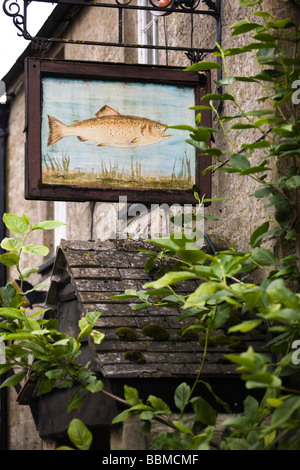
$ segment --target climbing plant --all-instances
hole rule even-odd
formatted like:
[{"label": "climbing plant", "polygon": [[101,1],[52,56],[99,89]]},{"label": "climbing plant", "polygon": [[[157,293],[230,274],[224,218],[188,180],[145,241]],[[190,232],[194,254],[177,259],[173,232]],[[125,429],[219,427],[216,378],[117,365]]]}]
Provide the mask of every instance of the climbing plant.
[{"label": "climbing plant", "polygon": [[[174,401],[180,418],[170,418],[171,411],[167,404],[151,396],[143,405],[137,391],[125,389],[125,395],[133,406],[116,417],[114,423],[137,413],[145,424],[144,429],[149,430],[153,419],[158,415],[164,415],[171,428],[156,436],[152,445],[158,449],[209,449],[215,446],[217,412],[200,396],[194,396],[196,385],[203,382],[201,374],[212,335],[220,328],[224,329],[229,337],[246,333],[265,325],[272,338],[268,345],[268,350],[279,354],[264,355],[250,348],[239,354],[227,354],[224,358],[237,366],[249,395],[244,402],[244,412],[239,417],[230,417],[223,423],[226,429],[217,444],[217,448],[230,450],[251,449],[300,449],[300,397],[298,388],[286,384],[298,382],[292,378],[299,376],[299,356],[300,297],[298,293],[299,283],[299,191],[300,183],[299,164],[300,144],[299,118],[297,111],[300,84],[299,27],[288,18],[277,18],[263,8],[263,0],[254,1],[240,0],[240,5],[249,9],[255,20],[244,19],[232,24],[232,36],[249,38],[246,45],[223,50],[219,44],[214,54],[219,60],[194,64],[186,70],[222,70],[222,79],[214,83],[224,91],[203,96],[209,105],[193,107],[198,113],[195,127],[183,125],[172,126],[190,133],[187,142],[214,158],[214,164],[205,170],[235,174],[242,178],[252,178],[258,186],[252,197],[265,200],[266,220],[251,233],[248,252],[237,251],[236,247],[210,255],[199,249],[187,250],[184,236],[172,235],[166,239],[148,240],[162,250],[158,253],[149,250],[150,267],[155,259],[161,261],[177,258],[176,264],[155,281],[145,284],[142,291],[130,293],[141,300],[140,307],[175,305],[183,310],[180,318],[194,318],[194,323],[184,332],[201,331],[204,335],[204,351],[197,378],[193,387],[183,383],[175,390]],[[232,76],[227,63],[231,56],[237,56],[237,60],[255,60],[256,70],[252,76]],[[242,83],[254,86],[257,105],[255,109],[244,109],[238,99],[237,88]],[[283,244],[287,242],[295,248],[281,259],[277,259],[266,243],[271,239]],[[181,281],[195,278],[202,282],[191,295],[182,296],[175,292]],[[213,112],[216,123],[212,129],[201,125],[201,110],[208,108]],[[226,146],[208,146],[211,134],[225,138]],[[265,392],[260,403],[250,392],[257,389]],[[227,115],[221,106],[229,102],[235,110]],[[258,270],[263,273],[264,282],[254,283]],[[188,405],[194,410],[194,417],[186,416],[185,411]],[[236,325],[228,326],[234,313]],[[200,205],[206,202],[195,195]]]},{"label": "climbing plant", "polygon": [[81,405],[87,392],[95,393],[103,389],[103,384],[89,368],[89,364],[81,365],[78,359],[81,352],[81,343],[87,336],[92,335],[95,342],[99,343],[104,339],[102,334],[92,329],[101,312],[90,312],[79,321],[80,332],[76,338],[70,337],[57,330],[58,320],[46,316],[47,309],[39,310],[29,315],[26,309],[28,303],[26,298],[32,291],[42,289],[43,283],[38,284],[28,290],[23,289],[25,280],[38,271],[38,267],[21,269],[25,254],[46,256],[50,250],[45,246],[30,244],[27,241],[31,234],[38,230],[51,230],[61,226],[61,222],[50,220],[32,224],[26,214],[18,215],[5,213],[3,219],[8,230],[14,233],[16,237],[4,238],[1,243],[1,248],[8,252],[0,255],[0,262],[10,268],[14,267],[18,273],[19,283],[13,281],[4,286],[0,287],[0,341],[5,344],[4,362],[0,363],[0,374],[6,374],[6,378],[2,381],[1,387],[14,386],[21,383],[25,378],[33,383],[39,379],[39,390],[41,394],[50,392],[54,386],[61,388],[75,388],[68,407],[69,411]]}]

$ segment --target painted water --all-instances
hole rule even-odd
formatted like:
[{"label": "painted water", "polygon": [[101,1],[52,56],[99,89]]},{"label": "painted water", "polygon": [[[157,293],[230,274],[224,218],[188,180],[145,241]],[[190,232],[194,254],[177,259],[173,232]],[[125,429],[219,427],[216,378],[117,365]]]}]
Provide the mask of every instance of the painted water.
[{"label": "painted water", "polygon": [[151,187],[187,189],[192,187],[195,181],[195,149],[185,142],[188,133],[179,130],[167,129],[166,133],[173,136],[153,144],[134,147],[124,147],[99,146],[91,140],[82,142],[75,136],[65,137],[48,147],[49,130],[48,115],[52,116],[67,125],[71,125],[78,121],[94,118],[97,112],[106,105],[123,115],[135,116],[160,122],[169,126],[180,124],[194,125],[194,111],[188,109],[195,104],[194,88],[189,87],[131,82],[71,79],[47,77],[43,79],[42,136],[42,174],[44,183],[59,184],[73,184],[86,186]]}]

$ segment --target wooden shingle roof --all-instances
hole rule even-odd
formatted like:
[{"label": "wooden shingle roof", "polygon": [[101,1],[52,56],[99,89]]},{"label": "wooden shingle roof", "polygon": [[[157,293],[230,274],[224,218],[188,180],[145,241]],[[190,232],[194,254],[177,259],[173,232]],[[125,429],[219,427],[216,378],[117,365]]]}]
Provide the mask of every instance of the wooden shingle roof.
[{"label": "wooden shingle roof", "polygon": [[[145,249],[154,249],[152,245],[148,245],[141,241],[117,239],[103,242],[62,241],[57,253],[46,304],[59,320],[60,328],[68,334],[77,334],[78,320],[89,311],[100,311],[102,315],[94,326],[105,334],[105,339],[99,346],[90,341],[89,346],[91,353],[93,369],[106,379],[139,378],[180,378],[191,379],[195,377],[199,369],[203,355],[204,348],[197,338],[187,338],[181,335],[181,328],[190,324],[196,319],[177,320],[182,312],[177,308],[152,306],[132,311],[133,299],[110,299],[117,294],[123,294],[126,289],[142,290],[144,284],[155,278],[155,272],[145,273],[144,266],[149,256],[138,250]],[[234,351],[226,344],[220,344],[209,347],[202,375],[208,377],[220,377],[237,375],[236,367],[223,361],[223,354]],[[151,324],[158,325],[168,332],[168,337],[163,340],[154,339],[145,333],[144,327]],[[198,281],[185,281],[177,285],[177,291],[183,294],[192,292],[196,287]],[[263,344],[266,337],[258,332],[252,332],[250,337],[243,335],[243,342],[250,344],[259,342]],[[130,328],[130,332],[134,331],[136,337],[130,340],[125,340],[117,334],[122,327]]]}]

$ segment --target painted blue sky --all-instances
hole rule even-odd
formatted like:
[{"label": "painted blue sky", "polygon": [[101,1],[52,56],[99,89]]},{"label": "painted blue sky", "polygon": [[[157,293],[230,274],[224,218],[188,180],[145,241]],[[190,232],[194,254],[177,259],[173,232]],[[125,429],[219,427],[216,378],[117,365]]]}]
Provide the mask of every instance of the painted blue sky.
[{"label": "painted blue sky", "polygon": [[43,81],[42,138],[42,155],[56,158],[60,161],[63,154],[70,156],[70,169],[80,168],[84,171],[101,170],[101,161],[106,163],[107,167],[116,163],[120,169],[130,172],[131,160],[141,162],[142,171],[143,175],[171,175],[176,159],[176,174],[180,169],[180,162],[185,153],[191,160],[192,175],[194,175],[195,152],[193,147],[185,143],[188,133],[184,131],[174,130],[166,130],[174,137],[151,145],[132,148],[98,147],[96,143],[91,141],[83,142],[72,136],[64,138],[51,146],[47,147],[49,130],[47,114],[53,116],[65,124],[70,125],[76,120],[82,120],[92,118],[105,104],[122,114],[138,116],[161,122],[168,125],[187,124],[194,126],[194,111],[187,109],[195,104],[194,89],[189,87],[182,87],[167,85],[114,81],[84,80],[46,77]]}]

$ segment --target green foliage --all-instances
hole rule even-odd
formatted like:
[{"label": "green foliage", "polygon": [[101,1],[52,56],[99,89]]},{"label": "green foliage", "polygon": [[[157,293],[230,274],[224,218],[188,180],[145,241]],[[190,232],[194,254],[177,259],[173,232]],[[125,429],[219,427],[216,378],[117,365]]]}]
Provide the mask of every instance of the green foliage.
[{"label": "green foliage", "polygon": [[[216,447],[223,450],[300,450],[300,392],[286,384],[293,381],[294,374],[299,375],[299,367],[293,350],[300,342],[299,256],[295,253],[280,260],[262,244],[271,236],[295,244],[300,222],[297,194],[300,186],[299,165],[300,131],[294,89],[300,74],[300,61],[298,47],[300,36],[298,27],[288,18],[278,18],[263,9],[263,0],[254,1],[240,0],[240,5],[246,8],[251,7],[255,22],[246,18],[232,25],[232,36],[248,35],[249,40],[247,45],[224,50],[218,45],[215,54],[221,62],[202,62],[191,66],[187,70],[207,71],[215,69],[222,70],[223,77],[215,85],[226,88],[223,93],[212,93],[202,97],[214,113],[218,122],[214,130],[201,125],[201,113],[197,117],[195,127],[182,125],[173,127],[190,132],[189,143],[215,159],[215,163],[204,172],[211,170],[230,173],[255,180],[257,187],[252,198],[266,199],[266,209],[274,215],[266,215],[266,220],[251,233],[248,252],[239,252],[235,248],[210,255],[198,249],[188,250],[185,237],[172,236],[148,241],[161,249],[160,253],[149,252],[151,259],[151,269],[160,264],[157,279],[145,284],[142,291],[126,293],[148,305],[180,308],[182,313],[178,319],[191,318],[195,320],[183,333],[202,333],[199,341],[203,346],[203,357],[193,388],[183,382],[174,392],[174,405],[180,411],[176,419],[161,407],[159,415],[169,429],[158,434],[152,443],[153,449],[210,449]],[[243,351],[243,335],[262,327],[268,329],[271,339],[266,346],[267,355],[254,351],[252,347],[243,352],[226,354],[222,360],[235,364],[249,393],[244,402],[244,411],[239,417],[230,416],[224,423],[225,432],[216,439],[216,410],[202,397],[194,396],[196,384],[203,383],[201,375],[208,348],[221,343]],[[227,67],[227,57],[238,56],[249,58],[250,53],[258,68],[251,76],[230,76]],[[241,82],[254,84],[256,90],[257,108],[245,111],[239,103],[237,87]],[[119,421],[138,413],[141,420],[150,421],[143,429],[149,432],[154,409],[141,411],[141,407],[151,405],[148,400],[144,405],[139,402],[114,419]],[[188,278],[202,281],[195,291],[184,296],[176,293],[177,287]],[[227,141],[227,148],[210,147],[207,143],[212,133],[221,132]],[[262,271],[264,282],[258,283],[246,281],[252,271]],[[226,101],[235,109],[231,114],[219,113]],[[251,394],[252,389],[264,391],[263,398],[259,403]],[[215,399],[228,411],[226,404],[214,394],[210,386],[205,384]],[[195,415],[186,417],[186,406],[192,407]],[[190,108],[195,110],[208,109],[206,105]],[[242,142],[238,137],[248,132]],[[170,260],[176,261],[170,269]],[[200,205],[204,203],[195,195]],[[220,336],[219,328],[225,331]]]},{"label": "green foliage", "polygon": [[[87,392],[95,393],[103,390],[103,384],[89,368],[89,364],[81,366],[76,359],[80,354],[81,343],[86,337],[91,335],[96,343],[100,343],[104,339],[104,335],[93,328],[100,314],[99,312],[90,312],[79,321],[80,332],[76,338],[70,337],[57,330],[57,320],[52,318],[48,319],[44,318],[45,309],[29,314],[27,313],[24,305],[26,297],[30,292],[41,288],[43,283],[38,284],[31,289],[23,292],[23,282],[39,268],[29,268],[21,269],[20,264],[21,260],[26,253],[42,255],[48,254],[48,248],[42,245],[30,245],[26,244],[27,239],[34,230],[51,230],[61,226],[61,222],[49,220],[32,225],[27,215],[20,216],[6,213],[2,218],[7,228],[18,236],[14,238],[5,238],[0,246],[9,252],[1,255],[0,262],[9,267],[15,267],[19,274],[20,291],[11,282],[0,288],[0,338],[6,345],[5,349],[6,363],[0,365],[0,374],[12,371],[0,386],[3,387],[15,386],[27,378],[31,381],[39,381],[39,390],[41,394],[48,393],[55,388],[76,388],[69,404],[69,411],[79,406],[83,401]],[[22,371],[14,373],[16,367]]]}]

